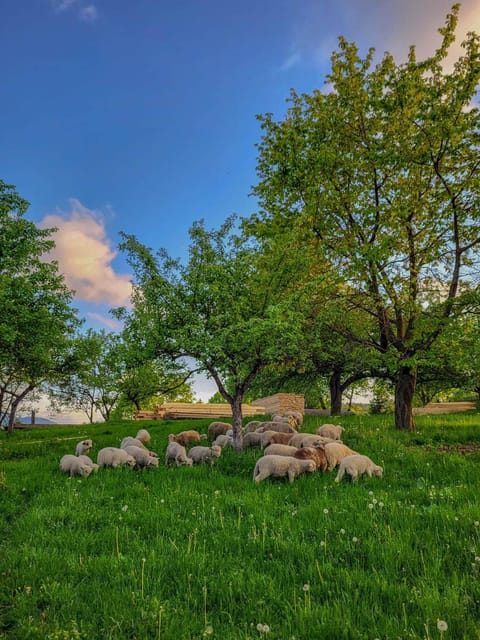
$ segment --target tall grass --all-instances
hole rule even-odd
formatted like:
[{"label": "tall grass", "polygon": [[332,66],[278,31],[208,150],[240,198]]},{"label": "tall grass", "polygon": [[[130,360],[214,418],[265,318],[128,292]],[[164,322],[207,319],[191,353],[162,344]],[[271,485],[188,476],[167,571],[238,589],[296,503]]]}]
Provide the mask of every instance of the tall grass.
[{"label": "tall grass", "polygon": [[[222,640],[277,639],[480,639],[480,453],[459,454],[451,445],[480,442],[480,420],[477,414],[417,418],[417,430],[414,434],[394,432],[389,419],[380,415],[336,419],[346,427],[344,441],[385,467],[384,477],[335,484],[335,473],[301,475],[293,485],[281,480],[254,484],[252,475],[258,449],[239,454],[226,450],[213,466],[148,469],[142,472],[103,469],[86,479],[68,479],[57,467],[62,454],[74,452],[76,441],[91,436],[97,449],[118,444],[124,435],[135,435],[139,423],[28,429],[0,436],[1,476],[0,638],[150,640],[217,638]],[[168,433],[192,427],[205,432],[209,420],[146,423],[153,439],[149,445],[163,457]],[[308,417],[304,430],[313,432],[323,419]],[[437,629],[438,620],[447,622],[447,631]]]}]

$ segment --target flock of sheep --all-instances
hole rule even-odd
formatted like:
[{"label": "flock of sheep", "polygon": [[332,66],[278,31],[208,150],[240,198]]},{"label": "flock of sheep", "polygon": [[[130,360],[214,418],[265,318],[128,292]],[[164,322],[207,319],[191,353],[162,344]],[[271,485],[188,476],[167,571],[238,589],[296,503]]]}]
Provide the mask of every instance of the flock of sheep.
[{"label": "flock of sheep", "polygon": [[[271,421],[251,421],[245,426],[242,436],[242,446],[244,450],[255,446],[263,450],[263,456],[258,459],[254,468],[253,479],[257,483],[271,477],[286,477],[291,483],[300,475],[307,472],[339,470],[334,481],[340,482],[346,474],[354,481],[361,475],[382,476],[383,468],[375,464],[370,458],[351,449],[342,442],[343,426],[323,423],[314,434],[297,432],[303,421],[302,413],[293,412],[286,415],[274,415]],[[98,452],[96,464],[88,455],[93,446],[92,440],[85,440],[77,443],[75,455],[65,454],[60,461],[60,469],[71,476],[77,475],[85,477],[103,467],[127,466],[136,469],[159,466],[159,456],[145,446],[151,438],[147,430],[141,428],[134,438],[129,436],[123,439],[119,447],[105,447]],[[165,465],[175,465],[212,464],[221,454],[224,447],[233,446],[233,432],[230,423],[215,421],[208,426],[208,435],[202,435],[194,430],[169,435],[165,456]],[[208,438],[212,446],[203,446],[198,443]]]}]

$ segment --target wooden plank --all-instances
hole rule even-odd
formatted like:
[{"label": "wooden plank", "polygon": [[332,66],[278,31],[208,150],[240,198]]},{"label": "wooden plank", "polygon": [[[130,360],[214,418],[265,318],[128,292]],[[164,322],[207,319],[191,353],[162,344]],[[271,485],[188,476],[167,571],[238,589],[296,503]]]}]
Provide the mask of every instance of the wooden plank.
[{"label": "wooden plank", "polygon": [[[218,403],[214,404],[208,403],[165,403],[159,406],[153,411],[140,411],[135,414],[135,419],[153,419],[204,418],[231,417],[232,413],[231,406],[227,403]],[[265,415],[265,408],[262,406],[255,406],[242,404],[242,414],[246,416]]]}]

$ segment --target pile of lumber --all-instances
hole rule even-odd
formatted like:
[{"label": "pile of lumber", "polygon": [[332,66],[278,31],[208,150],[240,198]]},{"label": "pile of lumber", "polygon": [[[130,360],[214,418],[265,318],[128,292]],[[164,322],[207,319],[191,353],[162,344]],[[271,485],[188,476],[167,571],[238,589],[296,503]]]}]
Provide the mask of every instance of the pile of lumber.
[{"label": "pile of lumber", "polygon": [[[152,420],[169,419],[212,418],[231,417],[232,413],[231,406],[227,403],[177,403],[173,402],[160,405],[153,411],[140,411],[135,414],[135,419],[148,419]],[[264,415],[266,412],[264,407],[260,405],[252,406],[253,405],[242,404],[242,413],[245,417],[260,415]]]},{"label": "pile of lumber", "polygon": [[453,413],[467,411],[472,411],[476,409],[476,403],[464,401],[465,402],[451,402],[429,403],[423,407],[419,408],[414,408],[413,412],[417,415],[428,414],[438,414]]},{"label": "pile of lumber", "polygon": [[303,394],[278,393],[271,396],[258,399],[252,402],[252,405],[257,406],[262,406],[267,414],[273,415],[277,414],[282,415],[287,414],[292,411],[299,412],[303,415],[305,410],[305,403]]}]

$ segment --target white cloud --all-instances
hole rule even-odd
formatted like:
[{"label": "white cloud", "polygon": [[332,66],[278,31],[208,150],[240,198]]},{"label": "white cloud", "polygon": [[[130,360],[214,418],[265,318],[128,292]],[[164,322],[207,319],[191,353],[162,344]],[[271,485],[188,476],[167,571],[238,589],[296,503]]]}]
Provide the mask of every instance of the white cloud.
[{"label": "white cloud", "polygon": [[92,312],[88,312],[84,315],[89,319],[95,322],[102,324],[107,327],[113,331],[119,331],[122,327],[122,323],[114,319],[104,315],[98,313]]},{"label": "white cloud", "polygon": [[89,6],[82,7],[79,11],[79,18],[85,21],[92,22],[96,20],[98,16],[98,11],[95,5],[87,5]]},{"label": "white cloud", "polygon": [[129,305],[131,290],[130,275],[117,273],[111,265],[117,254],[112,248],[112,244],[107,235],[103,215],[100,211],[88,209],[75,199],[70,199],[71,210],[67,212],[59,211],[44,217],[40,224],[42,228],[56,227],[57,231],[52,236],[56,244],[55,249],[49,253],[49,259],[56,259],[63,274],[68,287],[75,291],[75,297],[79,300],[116,306]]},{"label": "white cloud", "polygon": [[98,16],[98,8],[93,4],[85,4],[84,0],[51,0],[52,7],[56,13],[62,13],[70,11],[75,13],[80,20],[88,22],[94,22]]}]

